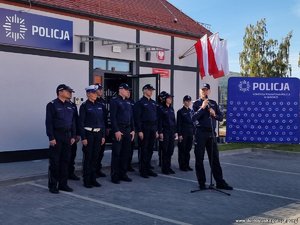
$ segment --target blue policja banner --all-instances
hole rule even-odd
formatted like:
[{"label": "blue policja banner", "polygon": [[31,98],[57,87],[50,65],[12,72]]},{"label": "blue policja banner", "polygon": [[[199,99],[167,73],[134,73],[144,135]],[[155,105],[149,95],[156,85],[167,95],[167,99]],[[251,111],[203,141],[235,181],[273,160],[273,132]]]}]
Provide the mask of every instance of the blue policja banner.
[{"label": "blue policja banner", "polygon": [[243,78],[231,77],[228,82],[227,121],[226,142],[254,142],[277,143],[300,143],[300,86],[300,80],[296,78]]},{"label": "blue policja banner", "polygon": [[26,46],[36,48],[48,49],[62,51],[73,52],[73,22],[65,20],[59,19],[27,13],[22,11],[16,11],[0,8],[0,43],[4,44],[13,45]]}]

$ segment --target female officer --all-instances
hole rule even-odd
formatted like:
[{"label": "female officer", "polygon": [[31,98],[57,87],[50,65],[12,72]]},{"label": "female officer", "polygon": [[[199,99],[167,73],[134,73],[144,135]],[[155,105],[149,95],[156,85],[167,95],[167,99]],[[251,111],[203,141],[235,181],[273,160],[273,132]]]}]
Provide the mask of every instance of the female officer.
[{"label": "female officer", "polygon": [[162,97],[163,103],[161,107],[159,107],[158,114],[158,129],[159,137],[162,142],[162,154],[161,169],[162,173],[166,174],[166,175],[175,173],[171,168],[171,158],[173,154],[174,150],[174,140],[177,135],[176,130],[176,126],[174,109],[171,105],[173,96],[168,93],[167,93]]},{"label": "female officer", "polygon": [[105,116],[104,112],[103,105],[96,101],[97,97],[97,93],[98,85],[91,85],[86,88],[87,100],[80,106],[79,115],[80,130],[83,147],[83,176],[84,186],[87,188],[98,187],[102,186],[96,181],[96,167],[100,146],[104,144],[105,142],[104,134],[105,130]]}]

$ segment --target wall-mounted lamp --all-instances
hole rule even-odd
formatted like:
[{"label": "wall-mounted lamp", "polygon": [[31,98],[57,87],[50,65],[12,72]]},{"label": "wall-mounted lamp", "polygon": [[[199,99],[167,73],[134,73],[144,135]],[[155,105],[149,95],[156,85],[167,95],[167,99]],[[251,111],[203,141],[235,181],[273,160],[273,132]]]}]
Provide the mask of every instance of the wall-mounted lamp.
[{"label": "wall-mounted lamp", "polygon": [[151,59],[151,52],[149,51],[147,51],[145,56],[146,60],[146,61],[150,61]]},{"label": "wall-mounted lamp", "polygon": [[81,53],[85,52],[85,42],[80,42],[80,51]]}]

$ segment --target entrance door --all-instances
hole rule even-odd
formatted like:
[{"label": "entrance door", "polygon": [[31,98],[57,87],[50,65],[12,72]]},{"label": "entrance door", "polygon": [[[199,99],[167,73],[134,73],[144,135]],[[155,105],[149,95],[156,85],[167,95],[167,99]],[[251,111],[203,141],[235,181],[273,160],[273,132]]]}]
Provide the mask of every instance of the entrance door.
[{"label": "entrance door", "polygon": [[[109,105],[111,98],[112,98],[118,94],[118,88],[121,83],[127,83],[132,89],[131,94],[131,98],[135,101],[142,97],[142,89],[144,85],[149,84],[150,84],[156,89],[154,93],[152,98],[156,101],[157,96],[160,92],[160,78],[159,74],[142,74],[138,76],[127,75],[121,74],[104,73],[104,80],[103,84],[104,90],[104,95],[106,103],[106,105],[108,113],[108,126],[109,130],[111,128],[110,115],[110,110]],[[112,134],[110,134],[105,142],[110,143],[112,142]]]}]

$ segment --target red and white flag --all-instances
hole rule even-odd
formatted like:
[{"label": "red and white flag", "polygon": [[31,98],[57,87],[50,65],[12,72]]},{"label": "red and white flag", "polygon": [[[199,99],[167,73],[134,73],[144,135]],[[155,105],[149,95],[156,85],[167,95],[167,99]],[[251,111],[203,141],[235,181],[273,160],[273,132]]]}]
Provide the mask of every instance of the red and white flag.
[{"label": "red and white flag", "polygon": [[222,64],[221,66],[222,60],[221,52],[222,52],[220,45],[220,41],[218,33],[211,35],[208,39],[208,54],[209,70],[209,74],[213,76],[215,79],[220,77],[224,76],[224,72],[222,69]]},{"label": "red and white flag", "polygon": [[218,33],[217,33],[210,36],[204,35],[201,39],[196,42],[194,46],[196,50],[199,67],[201,78],[208,75],[208,74],[214,77],[215,79],[223,76],[229,74],[228,55],[227,44],[226,40],[220,41]]},{"label": "red and white flag", "polygon": [[201,78],[202,80],[203,78],[203,77],[209,74],[208,71],[208,53],[207,44],[208,40],[207,35],[206,33],[202,38],[197,41],[194,46],[195,46],[195,50],[196,50],[199,67]]},{"label": "red and white flag", "polygon": [[229,68],[228,55],[227,42],[226,40],[222,40],[221,42],[220,40],[221,56],[221,66],[224,73],[224,75],[228,75],[229,73]]}]

